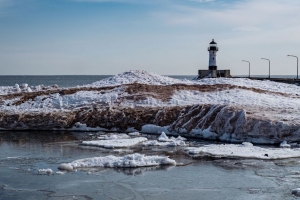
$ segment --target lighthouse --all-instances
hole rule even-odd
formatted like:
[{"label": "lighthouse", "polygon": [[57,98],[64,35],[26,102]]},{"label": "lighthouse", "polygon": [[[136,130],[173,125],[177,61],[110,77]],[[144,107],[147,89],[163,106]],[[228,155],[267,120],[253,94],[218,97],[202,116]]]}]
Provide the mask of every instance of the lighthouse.
[{"label": "lighthouse", "polygon": [[[222,77],[229,78],[233,77],[230,74],[230,70],[226,69],[224,69],[218,70],[217,67],[216,59],[216,55],[219,49],[218,50],[217,44],[213,39],[209,44],[208,50],[209,52],[209,65],[208,69],[202,69],[198,70],[198,76],[195,77],[195,79],[210,78],[217,78]],[[221,64],[221,68],[223,68],[222,66]]]},{"label": "lighthouse", "polygon": [[209,54],[209,70],[217,70],[216,57],[216,56],[218,49],[217,44],[214,40],[213,38],[211,43],[210,41],[210,43],[208,48]]}]

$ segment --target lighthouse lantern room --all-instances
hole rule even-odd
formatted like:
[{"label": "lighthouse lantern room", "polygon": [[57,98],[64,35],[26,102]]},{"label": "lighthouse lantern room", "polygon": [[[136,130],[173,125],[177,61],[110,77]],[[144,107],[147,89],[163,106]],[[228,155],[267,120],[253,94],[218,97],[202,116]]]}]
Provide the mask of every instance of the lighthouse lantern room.
[{"label": "lighthouse lantern room", "polygon": [[215,39],[213,39],[208,48],[209,54],[209,70],[217,70],[216,57],[218,49],[217,44],[214,40]]}]

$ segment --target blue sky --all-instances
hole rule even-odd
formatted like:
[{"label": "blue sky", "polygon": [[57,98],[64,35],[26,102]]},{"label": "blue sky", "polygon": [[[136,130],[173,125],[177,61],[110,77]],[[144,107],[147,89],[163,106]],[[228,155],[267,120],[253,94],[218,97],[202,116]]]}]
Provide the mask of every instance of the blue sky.
[{"label": "blue sky", "polygon": [[271,74],[281,74],[292,75],[296,74],[296,59],[286,56],[290,54],[300,56],[300,2],[293,0],[191,0],[0,0],[0,75],[32,75],[115,74],[132,69],[140,69],[162,74],[195,75],[198,69],[208,69],[208,55],[207,48],[210,41],[214,38],[220,49],[217,56],[218,69],[231,69],[232,73],[236,75],[248,73],[248,65],[241,60],[247,60],[251,61],[251,74],[268,75],[268,63],[262,57],[271,59]]}]

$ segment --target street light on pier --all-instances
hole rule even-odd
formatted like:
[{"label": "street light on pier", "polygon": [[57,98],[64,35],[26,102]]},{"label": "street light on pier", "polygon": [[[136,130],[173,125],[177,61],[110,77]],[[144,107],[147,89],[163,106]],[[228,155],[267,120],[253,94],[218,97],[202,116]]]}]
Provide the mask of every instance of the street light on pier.
[{"label": "street light on pier", "polygon": [[293,55],[286,55],[288,56],[297,58],[297,81],[298,79],[298,57]]},{"label": "street light on pier", "polygon": [[242,60],[242,62],[248,62],[249,64],[249,79],[250,77],[250,62],[245,60]]},{"label": "street light on pier", "polygon": [[267,60],[269,61],[269,77],[268,78],[270,79],[270,60],[266,58],[262,58],[260,59]]}]

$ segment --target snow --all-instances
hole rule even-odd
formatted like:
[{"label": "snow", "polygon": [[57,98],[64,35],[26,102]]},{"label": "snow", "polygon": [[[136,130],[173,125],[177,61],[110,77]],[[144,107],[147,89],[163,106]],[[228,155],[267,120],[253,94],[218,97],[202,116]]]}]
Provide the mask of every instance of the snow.
[{"label": "snow", "polygon": [[141,145],[146,146],[166,146],[170,147],[181,146],[186,146],[185,142],[180,140],[174,140],[166,142],[160,142],[156,140],[151,140],[149,141],[143,142],[143,144]]},{"label": "snow", "polygon": [[89,127],[85,124],[79,123],[81,122],[76,122],[74,126],[68,130],[81,131],[108,131],[107,129],[99,127],[94,127],[96,128]]},{"label": "snow", "polygon": [[126,155],[122,157],[118,157],[111,155],[103,157],[98,157],[76,160],[70,163],[64,163],[58,166],[58,169],[63,170],[67,170],[71,171],[77,168],[101,167],[116,168],[125,168],[146,167],[152,166],[167,165],[176,165],[176,161],[168,158],[169,157],[163,156],[147,156],[142,154],[134,153],[136,154],[132,154]]},{"label": "snow", "polygon": [[142,84],[159,85],[163,85],[180,84],[178,83],[185,84],[192,84],[193,82],[194,81],[185,80],[181,80],[159,75],[155,73],[148,72],[143,70],[130,70],[130,71],[122,73],[112,77],[96,82],[86,86],[102,87],[111,86],[113,86],[127,84],[138,83]]},{"label": "snow", "polygon": [[[234,89],[221,91],[205,92],[182,90],[176,92],[168,102],[162,102],[161,100],[151,97],[135,102],[128,100],[120,100],[129,95],[124,91],[124,87],[120,86],[104,92],[98,91],[79,91],[73,94],[65,95],[56,94],[38,96],[34,99],[25,102],[20,105],[12,105],[14,101],[20,100],[18,98],[6,100],[0,105],[0,109],[4,111],[11,111],[15,112],[22,111],[30,111],[34,112],[39,111],[46,112],[59,111],[62,109],[73,110],[84,106],[101,105],[132,107],[141,106],[181,106],[199,104],[216,104],[241,106],[259,110],[263,107],[268,114],[273,109],[283,109],[273,113],[280,118],[289,117],[293,120],[297,120],[297,117],[300,113],[300,104],[299,97],[294,95],[300,95],[300,87],[288,84],[278,83],[270,81],[259,81],[242,78],[231,78],[203,79],[196,81],[175,79],[139,70],[132,70],[100,81],[92,84],[97,87],[119,85],[125,83],[131,83],[138,82],[156,85],[181,84],[228,84],[261,89],[289,94],[285,96],[268,93],[257,93],[249,90],[239,89]],[[28,84],[24,84],[20,87],[17,83],[14,87],[0,87],[0,94],[6,93],[22,89],[22,92],[30,92],[40,90],[40,86],[34,87],[29,87]],[[164,131],[168,133],[167,127],[157,127],[146,124],[143,128],[143,132],[155,133]],[[88,128],[77,124],[73,129],[84,130]],[[135,132],[134,128],[129,128],[127,132]],[[24,90],[25,86],[27,90]]]},{"label": "snow", "polygon": [[162,127],[151,124],[147,124],[143,126],[142,125],[142,129],[141,131],[146,133],[150,133],[159,134],[162,132],[169,133],[168,129],[169,127],[170,126],[166,126]]},{"label": "snow", "polygon": [[124,139],[117,139],[103,140],[85,141],[82,142],[82,145],[93,146],[97,146],[107,148],[118,148],[134,146],[142,142],[147,141],[147,138],[143,137],[136,137],[138,138]]},{"label": "snow", "polygon": [[250,88],[254,88],[276,92],[291,94],[300,94],[300,87],[295,85],[276,82],[266,80],[264,81],[257,80],[253,80],[246,78],[206,78],[198,80],[183,80],[171,78],[166,76],[162,76],[155,73],[149,72],[142,70],[132,70],[125,72],[109,78],[93,83],[86,86],[104,87],[109,86],[113,86],[125,84],[140,83],[142,84],[159,85],[186,84],[189,85],[195,84],[206,85],[227,84],[239,86],[244,86]]},{"label": "snow", "polygon": [[286,143],[288,142],[287,141],[283,141],[280,145],[281,148],[291,148],[291,145]]},{"label": "snow", "polygon": [[242,144],[223,144],[219,145],[213,144],[200,147],[188,147],[184,150],[191,156],[196,157],[203,156],[220,157],[241,158],[245,158],[254,159],[252,158],[268,160],[273,159],[282,159],[300,157],[300,149],[298,148],[293,149],[285,148],[265,148],[254,146],[251,143],[245,142]]},{"label": "snow", "polygon": [[139,136],[141,134],[138,132],[130,132],[132,133],[128,133],[128,135],[133,136]]},{"label": "snow", "polygon": [[111,135],[104,135],[97,138],[99,139],[104,140],[108,140],[123,139],[131,139],[129,138],[131,137],[126,134],[113,134]]},{"label": "snow", "polygon": [[158,136],[158,141],[163,142],[165,142],[170,141],[170,140],[167,135],[166,135],[163,131],[159,137]]},{"label": "snow", "polygon": [[170,147],[179,146],[186,146],[184,140],[186,140],[186,138],[179,136],[176,138],[173,137],[169,138],[163,131],[159,137],[158,136],[158,141],[156,140],[152,140],[144,142],[143,141],[143,146],[172,146]]},{"label": "snow", "polygon": [[298,98],[295,98],[280,96],[280,98],[275,98],[279,95],[271,94],[259,94],[255,92],[247,90],[237,89],[233,89],[231,90],[220,91],[212,92],[204,92],[192,91],[184,90],[176,92],[172,97],[170,103],[174,105],[180,105],[203,104],[212,104],[231,105],[235,105],[248,106],[257,105],[267,107],[280,108],[284,107],[289,108],[297,108],[300,106],[300,102]]},{"label": "snow", "polygon": [[39,169],[38,172],[40,174],[45,174],[49,175],[53,173],[53,170],[48,168],[49,169]]}]

